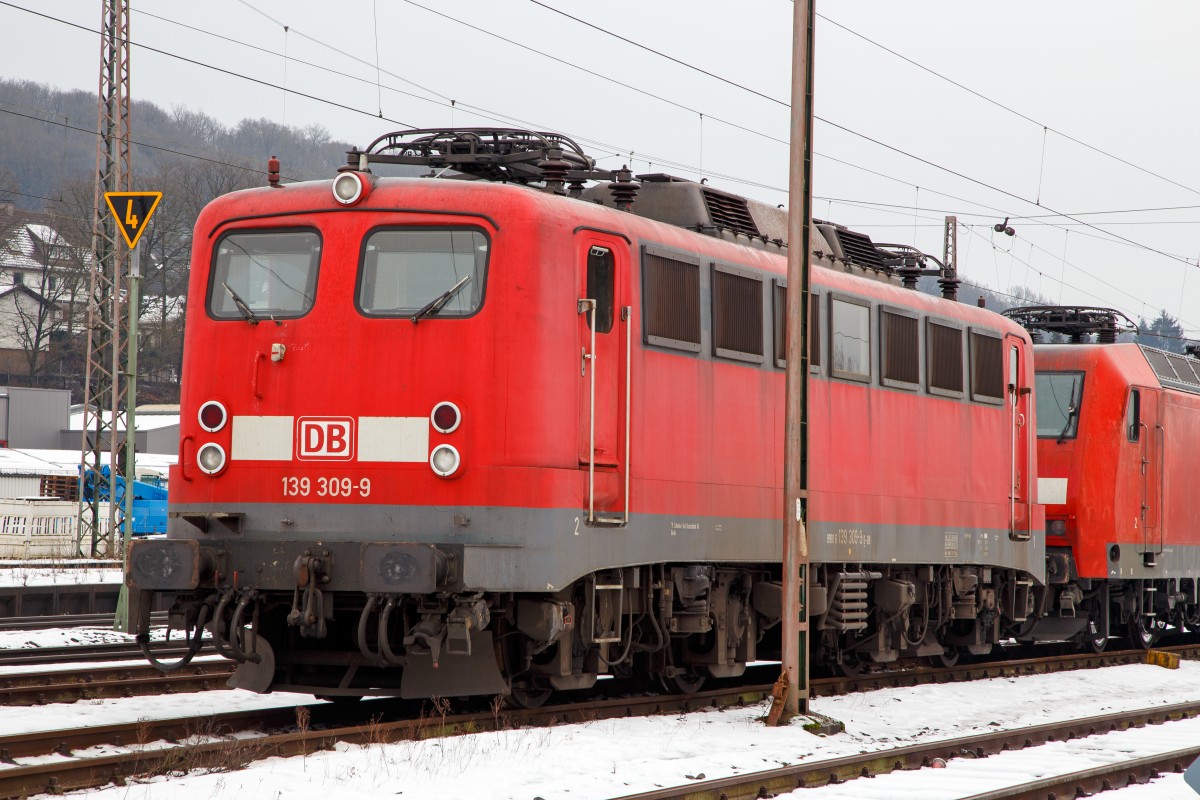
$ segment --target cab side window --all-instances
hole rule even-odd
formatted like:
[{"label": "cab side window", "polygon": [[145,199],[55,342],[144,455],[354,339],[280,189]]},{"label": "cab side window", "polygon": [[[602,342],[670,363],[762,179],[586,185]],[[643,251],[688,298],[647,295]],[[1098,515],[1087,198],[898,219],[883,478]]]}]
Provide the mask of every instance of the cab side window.
[{"label": "cab side window", "polygon": [[1140,416],[1140,391],[1136,388],[1131,390],[1127,405],[1126,421],[1127,437],[1129,442],[1138,442],[1140,438],[1140,429],[1141,425]]},{"label": "cab side window", "polygon": [[[596,333],[609,333],[613,325],[614,285],[614,257],[609,249],[599,246],[591,246],[587,257],[587,297],[596,300],[595,319]],[[592,316],[586,314],[588,326],[592,325]]]}]

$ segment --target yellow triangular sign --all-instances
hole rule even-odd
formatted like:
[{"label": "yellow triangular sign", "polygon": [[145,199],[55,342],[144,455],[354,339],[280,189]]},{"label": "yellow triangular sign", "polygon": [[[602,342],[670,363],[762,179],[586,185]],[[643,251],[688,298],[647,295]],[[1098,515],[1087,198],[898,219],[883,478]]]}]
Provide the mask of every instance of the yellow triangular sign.
[{"label": "yellow triangular sign", "polygon": [[105,192],[104,197],[129,247],[134,248],[162,198],[162,192]]}]

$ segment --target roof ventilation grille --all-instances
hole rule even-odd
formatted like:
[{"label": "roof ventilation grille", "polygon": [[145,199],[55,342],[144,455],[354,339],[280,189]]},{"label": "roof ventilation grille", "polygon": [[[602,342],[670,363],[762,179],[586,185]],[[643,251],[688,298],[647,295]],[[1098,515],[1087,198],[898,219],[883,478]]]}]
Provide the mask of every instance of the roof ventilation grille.
[{"label": "roof ventilation grille", "polygon": [[762,235],[752,217],[745,198],[724,194],[705,188],[701,190],[713,225],[757,239]]},{"label": "roof ventilation grille", "polygon": [[859,266],[871,269],[883,270],[887,268],[883,255],[876,247],[868,235],[848,230],[838,226],[836,232],[840,244],[847,260]]}]

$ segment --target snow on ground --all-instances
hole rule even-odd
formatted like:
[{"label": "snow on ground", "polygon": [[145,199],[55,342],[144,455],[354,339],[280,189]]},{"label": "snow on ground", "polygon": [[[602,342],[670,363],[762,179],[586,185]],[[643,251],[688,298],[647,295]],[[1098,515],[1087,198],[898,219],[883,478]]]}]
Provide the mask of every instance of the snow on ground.
[{"label": "snow on ground", "polygon": [[[507,799],[604,798],[685,783],[977,732],[1200,699],[1200,662],[1184,662],[1177,671],[1138,665],[1057,674],[875,691],[813,701],[813,711],[844,721],[847,733],[825,738],[813,737],[796,725],[774,730],[760,724],[764,706],[661,717],[603,721],[545,729],[523,729],[388,745],[350,746],[301,758],[264,760],[243,771],[176,776],[86,793],[97,798],[192,800],[205,797],[271,799],[317,792],[326,800],[412,797]],[[1200,719],[976,759],[954,759],[944,769],[900,773],[794,793],[791,797],[917,799],[958,798],[1044,775],[1065,772],[1179,747],[1200,740]],[[208,712],[288,707],[315,702],[308,694],[261,695],[230,691],[91,701],[36,707],[0,707],[0,734],[183,716]],[[103,627],[0,632],[0,649],[125,642],[131,638]],[[52,566],[0,568],[0,586],[120,583],[120,569],[60,569]],[[1176,774],[1150,783],[1105,794],[1117,800],[1195,800],[1199,796]],[[43,667],[0,666],[0,674],[73,668],[64,664]],[[110,746],[91,754],[115,752]]]},{"label": "snow on ground", "polygon": [[0,570],[0,586],[7,587],[102,584],[120,584],[123,579],[122,571],[118,569],[104,568],[83,568],[61,569],[51,565],[44,567],[6,567]]},{"label": "snow on ground", "polygon": [[[327,800],[387,798],[511,798],[515,800],[609,797],[707,778],[714,778],[987,730],[1200,699],[1200,663],[1186,661],[1178,671],[1137,664],[1058,674],[873,691],[813,701],[814,711],[845,721],[847,733],[822,738],[810,735],[798,725],[772,730],[759,723],[764,706],[658,717],[599,721],[548,728],[524,729],[394,744],[350,745],[304,757],[266,759],[243,771],[179,776],[87,793],[89,798],[184,800],[213,797],[264,800],[316,794]],[[66,727],[83,723],[179,715],[190,709],[227,709],[308,702],[305,696],[258,697],[238,690],[161,698],[128,698],[27,709],[0,708],[0,732]],[[992,788],[997,775],[1020,781],[1022,776],[995,756],[969,765],[954,761],[944,773],[957,784],[950,794],[933,794],[934,783],[948,778],[910,772],[896,779],[915,782],[883,797],[955,797]],[[1148,787],[1126,790],[1119,800],[1173,797],[1192,797],[1177,775]],[[1200,721],[1144,729],[1157,735],[1176,734],[1174,748],[1200,738]],[[839,786],[845,793],[828,797],[859,797],[871,785],[883,786],[886,777]],[[1101,748],[1084,740],[1062,746],[1078,751],[1086,764]],[[818,798],[820,790],[809,790],[793,796]],[[1049,761],[1057,766],[1061,754],[1053,754]],[[971,775],[971,766],[988,774]]]}]

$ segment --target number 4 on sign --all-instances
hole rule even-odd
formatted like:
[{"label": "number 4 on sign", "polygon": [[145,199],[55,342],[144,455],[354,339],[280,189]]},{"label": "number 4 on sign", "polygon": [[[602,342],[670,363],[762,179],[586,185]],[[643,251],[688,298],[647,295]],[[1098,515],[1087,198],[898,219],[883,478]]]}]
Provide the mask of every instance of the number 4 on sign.
[{"label": "number 4 on sign", "polygon": [[103,196],[129,247],[133,249],[144,232],[162,197],[162,192],[108,192]]}]

